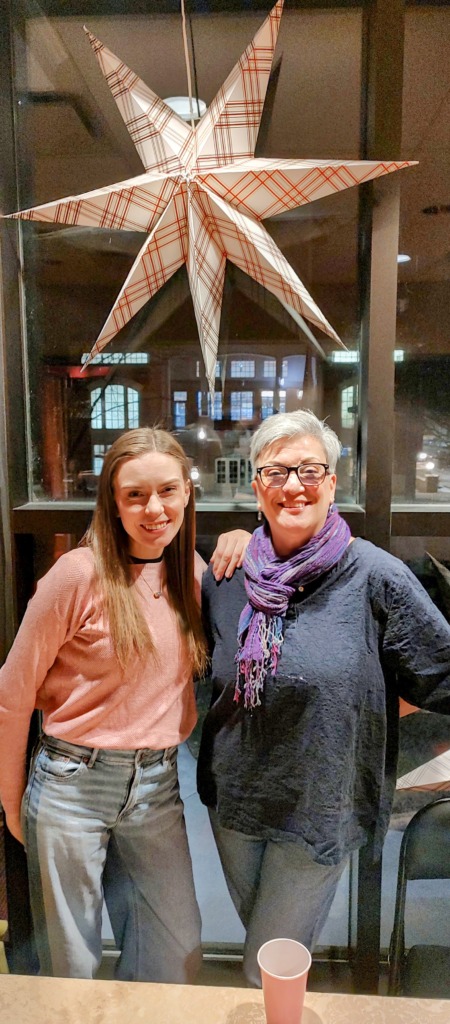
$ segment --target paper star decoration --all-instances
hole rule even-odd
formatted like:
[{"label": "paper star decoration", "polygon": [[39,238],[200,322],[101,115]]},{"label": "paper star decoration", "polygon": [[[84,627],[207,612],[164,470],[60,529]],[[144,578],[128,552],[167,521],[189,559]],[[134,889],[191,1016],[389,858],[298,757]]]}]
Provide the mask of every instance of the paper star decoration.
[{"label": "paper star decoration", "polygon": [[450,750],[448,750],[414,769],[397,780],[396,788],[400,790],[408,789],[425,790],[450,790]]},{"label": "paper star decoration", "polygon": [[226,261],[230,260],[275,295],[315,346],[323,353],[305,319],[339,343],[339,338],[262,224],[264,219],[409,165],[397,162],[254,159],[254,152],[277,38],[284,0],[278,1],[195,128],[187,124],[91,33],[87,36],[145,169],[145,174],[104,188],[52,202],[12,215],[30,220],[145,232],[145,241],[86,362],[91,360],[182,265],[186,263],[206,373],[213,392]]}]

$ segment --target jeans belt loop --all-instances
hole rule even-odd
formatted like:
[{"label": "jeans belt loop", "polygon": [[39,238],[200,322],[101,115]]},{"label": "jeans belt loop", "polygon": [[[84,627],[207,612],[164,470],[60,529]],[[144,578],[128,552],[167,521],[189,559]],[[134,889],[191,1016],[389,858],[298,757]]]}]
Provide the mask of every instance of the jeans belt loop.
[{"label": "jeans belt loop", "polygon": [[99,752],[99,748],[93,748],[93,749],[89,758],[86,762],[88,768],[92,768],[95,763],[96,760]]}]

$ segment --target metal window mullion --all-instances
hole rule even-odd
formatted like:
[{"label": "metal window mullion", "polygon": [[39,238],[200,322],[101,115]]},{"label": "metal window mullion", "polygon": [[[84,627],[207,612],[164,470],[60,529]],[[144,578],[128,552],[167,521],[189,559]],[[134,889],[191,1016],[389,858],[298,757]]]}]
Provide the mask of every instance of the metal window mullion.
[{"label": "metal window mullion", "polygon": [[[361,462],[360,499],[365,508],[365,537],[378,545],[389,550],[391,527],[391,486],[394,434],[394,391],[395,379],[394,352],[396,328],[397,268],[399,216],[400,174],[393,174],[361,189],[360,258],[360,282],[362,329],[360,375],[361,417],[360,450]],[[400,158],[403,82],[404,0],[372,0],[364,10],[363,127],[362,156],[369,159],[395,160]],[[379,979],[382,862],[374,857],[374,846],[373,839],[358,854],[358,879],[357,937],[354,978],[356,992],[377,992]]]}]

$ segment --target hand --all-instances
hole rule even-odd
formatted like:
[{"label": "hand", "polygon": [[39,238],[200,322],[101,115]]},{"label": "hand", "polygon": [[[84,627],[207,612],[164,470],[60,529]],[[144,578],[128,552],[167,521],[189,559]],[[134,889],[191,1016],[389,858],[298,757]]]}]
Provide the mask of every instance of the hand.
[{"label": "hand", "polygon": [[242,565],[251,534],[244,530],[239,529],[220,534],[210,561],[215,579],[218,581],[224,577],[229,579],[233,576],[235,569]]},{"label": "hand", "polygon": [[6,822],[9,832],[24,846],[24,842],[23,835],[19,816],[11,815],[6,815]]}]

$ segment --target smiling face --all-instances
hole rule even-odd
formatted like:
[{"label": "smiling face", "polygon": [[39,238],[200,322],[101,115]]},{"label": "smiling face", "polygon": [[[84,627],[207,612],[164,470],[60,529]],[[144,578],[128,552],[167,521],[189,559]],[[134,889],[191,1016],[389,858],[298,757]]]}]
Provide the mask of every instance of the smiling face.
[{"label": "smiling face", "polygon": [[[269,488],[263,486],[259,477],[251,483],[259,505],[270,527],[273,545],[278,556],[287,557],[291,555],[321,530],[325,522],[329,506],[334,500],[336,481],[335,474],[326,475],[324,481],[318,486],[306,486],[302,484],[295,473],[291,473],[283,487]],[[327,456],[320,442],[312,436],[295,436],[291,438],[283,438],[266,447],[259,455],[257,466],[277,465],[292,466],[310,462],[327,463]]]},{"label": "smiling face", "polygon": [[129,539],[129,553],[135,557],[145,559],[158,559],[179,531],[183,522],[185,509],[189,501],[190,483],[184,480],[181,465],[173,456],[157,452],[150,452],[141,456],[125,459],[120,463],[113,480],[113,491],[118,514]]}]

